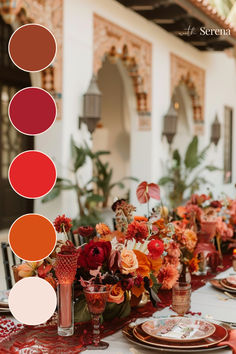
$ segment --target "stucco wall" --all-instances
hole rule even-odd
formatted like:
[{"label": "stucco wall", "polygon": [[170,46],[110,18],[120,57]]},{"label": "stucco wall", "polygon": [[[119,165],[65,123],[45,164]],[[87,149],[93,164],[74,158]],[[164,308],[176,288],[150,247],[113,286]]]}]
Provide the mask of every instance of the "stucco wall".
[{"label": "stucco wall", "polygon": [[[170,100],[170,52],[174,53],[206,70],[205,105],[205,134],[201,139],[201,144],[205,145],[209,142],[210,134],[210,125],[214,119],[215,114],[218,113],[219,119],[223,121],[224,104],[233,107],[236,115],[236,76],[235,61],[222,53],[207,53],[201,52],[119,4],[113,0],[65,0],[64,5],[64,31],[63,54],[63,116],[62,121],[56,123],[52,130],[47,136],[36,138],[36,146],[42,150],[56,156],[58,165],[63,173],[67,174],[67,167],[70,161],[70,135],[78,129],[78,117],[82,112],[82,95],[86,90],[92,74],[93,50],[93,12],[115,23],[152,43],[153,48],[152,63],[152,130],[148,132],[138,132],[133,123],[132,128],[135,132],[131,141],[133,151],[132,158],[132,166],[138,166],[131,171],[135,171],[140,179],[144,178],[155,182],[162,174],[160,162],[167,158],[167,144],[162,142],[162,119],[168,108]],[[62,211],[71,216],[75,216],[77,211],[76,202],[73,194],[66,193],[60,202],[47,204],[46,208],[37,201],[35,211],[44,213],[53,218],[58,213]],[[223,166],[223,141],[221,140],[216,150],[212,147],[209,160],[220,166]],[[216,183],[218,191],[222,189],[221,179],[216,173],[210,177]],[[233,185],[224,187],[232,196],[234,190]],[[234,165],[233,181],[235,181],[236,169]]]}]

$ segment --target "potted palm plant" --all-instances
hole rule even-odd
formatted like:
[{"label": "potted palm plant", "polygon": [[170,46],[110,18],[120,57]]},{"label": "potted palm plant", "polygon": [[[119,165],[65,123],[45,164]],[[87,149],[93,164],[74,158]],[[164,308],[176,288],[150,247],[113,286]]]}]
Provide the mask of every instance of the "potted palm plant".
[{"label": "potted palm plant", "polygon": [[158,183],[161,186],[165,186],[170,205],[174,208],[182,204],[194,193],[200,189],[200,186],[207,183],[210,184],[208,180],[204,177],[203,173],[206,171],[212,172],[215,171],[221,171],[221,169],[215,166],[211,165],[203,164],[210,146],[211,145],[206,146],[203,150],[199,151],[198,144],[198,138],[199,137],[195,136],[190,143],[187,148],[184,157],[181,157],[178,149],[174,150],[172,157],[168,164],[167,172],[166,176],[161,178]]}]

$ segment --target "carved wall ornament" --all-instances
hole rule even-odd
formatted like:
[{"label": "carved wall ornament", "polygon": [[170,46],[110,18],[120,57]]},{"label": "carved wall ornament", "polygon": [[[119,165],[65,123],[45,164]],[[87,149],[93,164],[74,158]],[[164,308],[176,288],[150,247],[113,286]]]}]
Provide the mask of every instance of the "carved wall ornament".
[{"label": "carved wall ornament", "polygon": [[202,134],[203,132],[204,115],[205,93],[205,70],[191,63],[172,53],[171,54],[171,94],[173,94],[175,89],[183,82],[188,88],[189,93],[192,100],[193,112],[194,121],[195,125],[195,134]]},{"label": "carved wall ornament", "polygon": [[139,116],[139,121],[138,126],[139,130],[151,130],[151,99],[152,89],[151,85],[152,63],[152,45],[147,41],[94,13],[94,26],[93,49],[93,69],[96,76],[104,61],[108,57],[113,64],[119,59],[121,59],[126,68],[128,73],[132,80],[134,89],[136,96],[137,111]]}]

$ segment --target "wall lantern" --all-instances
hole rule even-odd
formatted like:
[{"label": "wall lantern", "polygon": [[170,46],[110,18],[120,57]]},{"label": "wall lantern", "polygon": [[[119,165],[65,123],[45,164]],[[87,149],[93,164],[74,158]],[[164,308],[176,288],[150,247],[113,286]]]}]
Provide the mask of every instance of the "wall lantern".
[{"label": "wall lantern", "polygon": [[218,143],[221,136],[221,125],[218,119],[218,116],[216,115],[215,119],[211,126],[211,142],[215,144],[216,147]]},{"label": "wall lantern", "polygon": [[171,100],[171,103],[169,109],[167,113],[164,117],[164,120],[163,135],[166,136],[168,142],[171,146],[171,144],[175,135],[177,131],[177,124],[178,116],[173,100]]},{"label": "wall lantern", "polygon": [[97,84],[97,80],[95,75],[93,75],[88,88],[87,92],[84,94],[83,99],[83,117],[79,117],[79,129],[82,123],[86,124],[88,129],[91,134],[93,133],[96,127],[98,122],[101,118],[101,96],[102,96]]},{"label": "wall lantern", "polygon": [[202,108],[200,102],[200,97],[197,95],[196,94],[193,98],[193,110],[194,120],[197,122],[202,121]]}]

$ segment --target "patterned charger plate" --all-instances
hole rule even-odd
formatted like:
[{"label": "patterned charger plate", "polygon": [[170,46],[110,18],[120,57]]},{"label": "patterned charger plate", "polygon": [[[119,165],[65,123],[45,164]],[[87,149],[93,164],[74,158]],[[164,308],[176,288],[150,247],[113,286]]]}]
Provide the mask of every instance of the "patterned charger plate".
[{"label": "patterned charger plate", "polygon": [[191,342],[198,341],[207,337],[211,336],[215,331],[215,325],[207,321],[200,319],[181,317],[174,317],[174,318],[158,319],[147,321],[142,324],[142,330],[152,337],[166,341],[171,342]]},{"label": "patterned charger plate", "polygon": [[[214,346],[210,347],[208,343],[208,347],[198,348],[186,348],[183,344],[178,348],[173,347],[173,343],[168,343],[171,345],[165,347],[160,344],[163,342],[159,340],[159,341],[159,345],[155,344],[152,344],[152,342],[148,342],[147,338],[146,341],[140,340],[136,337],[134,336],[133,332],[133,328],[129,326],[127,326],[123,328],[123,334],[126,338],[128,340],[134,344],[146,349],[162,352],[177,353],[202,353],[219,350],[219,351],[228,347],[227,345],[219,347],[214,344],[210,344]],[[220,342],[221,341],[225,339],[225,337],[223,337],[223,330],[222,332],[221,338]],[[218,325],[216,325],[216,331],[218,331]],[[226,336],[226,338],[228,334],[227,332]],[[158,341],[157,339],[153,339],[157,341]],[[144,332],[143,333],[147,336]]]}]

